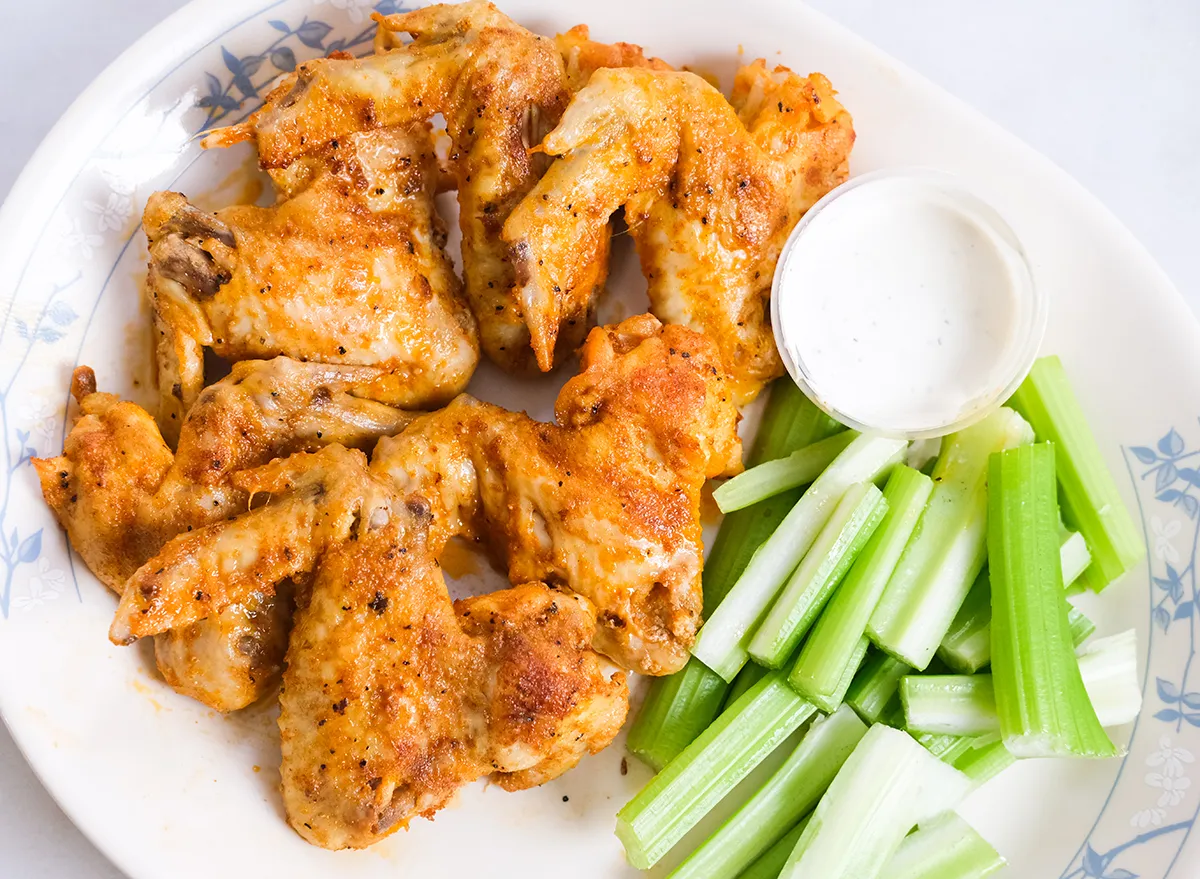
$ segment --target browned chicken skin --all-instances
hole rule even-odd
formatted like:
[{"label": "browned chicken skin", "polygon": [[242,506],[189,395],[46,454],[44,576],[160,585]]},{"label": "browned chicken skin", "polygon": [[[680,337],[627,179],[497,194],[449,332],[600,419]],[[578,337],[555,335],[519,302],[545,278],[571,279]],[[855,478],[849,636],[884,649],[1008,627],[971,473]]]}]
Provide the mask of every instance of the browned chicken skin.
[{"label": "browned chicken skin", "polygon": [[467,385],[479,358],[475,321],[460,296],[460,286],[445,250],[445,227],[433,208],[439,168],[427,124],[350,135],[312,151],[287,169],[273,173],[282,200],[274,206],[236,205],[207,215],[176,193],[155,193],[148,201],[143,220],[151,246],[148,285],[158,331],[159,421],[166,439],[173,445],[183,418],[204,386],[203,349],[233,361],[284,355],[305,360],[367,367],[353,393],[398,406],[413,407],[444,404]]},{"label": "browned chicken skin", "polygon": [[687,325],[713,338],[733,379],[737,402],[747,401],[783,370],[772,337],[767,304],[774,269],[782,244],[802,213],[823,194],[845,179],[853,134],[850,117],[839,105],[827,80],[818,73],[804,79],[781,67],[769,73],[761,60],[739,71],[732,104],[697,74],[647,69],[602,69],[573,98],[558,127],[545,138],[540,149],[559,158],[505,222],[503,237],[510,243],[519,285],[518,293],[540,364],[544,367],[563,327],[587,318],[592,309],[594,262],[606,258],[609,219],[620,206],[638,248],[654,314],[667,322]]},{"label": "browned chicken skin", "polygon": [[[232,485],[232,474],[298,450],[313,449],[333,442],[360,447],[403,427],[413,418],[410,414],[347,394],[371,372],[362,368],[303,363],[282,358],[267,362],[249,361],[236,365],[228,377],[203,392],[183,425],[177,453],[171,453],[151,416],[139,406],[96,391],[94,374],[86,366],[76,370],[72,389],[81,409],[60,457],[34,460],[45,498],[68,533],[72,545],[99,579],[120,596],[128,578],[174,536],[245,511],[250,495]],[[156,638],[156,658],[166,681],[176,689],[224,712],[246,706],[270,689],[278,678],[286,642],[291,606],[289,588],[282,596],[259,590],[209,618],[169,630]]]}]

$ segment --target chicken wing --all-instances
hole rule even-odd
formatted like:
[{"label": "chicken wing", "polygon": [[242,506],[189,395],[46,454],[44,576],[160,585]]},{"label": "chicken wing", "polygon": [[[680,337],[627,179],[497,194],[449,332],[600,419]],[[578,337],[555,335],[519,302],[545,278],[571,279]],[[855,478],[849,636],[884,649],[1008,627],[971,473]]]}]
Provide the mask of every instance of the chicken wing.
[{"label": "chicken wing", "polygon": [[574,94],[586,86],[592,74],[597,70],[605,68],[646,68],[656,70],[672,70],[671,66],[661,59],[647,56],[641,46],[624,42],[608,44],[593,41],[590,37],[590,29],[585,25],[578,25],[556,36],[555,41],[563,57],[570,91]]},{"label": "chicken wing", "polygon": [[158,192],[148,200],[143,221],[150,243],[148,286],[158,331],[159,421],[164,435],[173,445],[182,420],[204,387],[203,349],[233,361],[284,355],[305,360],[370,367],[352,390],[358,395],[405,407],[444,404],[467,385],[479,357],[475,321],[460,296],[459,283],[444,248],[447,233],[433,206],[439,171],[428,126],[423,123],[350,135],[313,149],[300,161],[273,174],[283,200],[274,206],[236,205],[211,214],[200,211],[178,193]]},{"label": "chicken wing", "polygon": [[[452,143],[450,161],[458,192],[465,289],[480,326],[483,350],[495,363],[512,372],[528,371],[531,362],[528,330],[511,297],[515,277],[498,230],[511,210],[533,186],[545,165],[526,151],[560,116],[568,98],[563,62],[553,41],[527,31],[484,0],[457,4],[438,4],[391,16],[376,16],[380,26],[373,57],[319,59],[300,65],[294,75],[268,97],[264,107],[243,124],[211,133],[204,144],[215,147],[254,138],[264,168],[285,169],[315,146],[340,141],[353,132],[384,126],[415,124],[442,113]],[[563,333],[564,353],[582,340],[582,325],[578,334]],[[590,281],[596,288],[604,282],[600,274]]]},{"label": "chicken wing", "polygon": [[702,547],[699,503],[704,480],[739,468],[738,415],[727,392],[717,350],[711,341],[681,326],[666,326],[647,314],[613,327],[593,330],[582,352],[582,372],[565,385],[556,405],[557,424],[546,424],[463,395],[443,411],[420,417],[400,435],[379,441],[371,467],[407,494],[419,494],[431,504],[433,520],[489,546],[514,583],[537,580],[562,585],[588,598],[600,611],[595,646],[624,667],[652,675],[668,674],[683,666],[700,622]]},{"label": "chicken wing", "polygon": [[[203,392],[182,427],[178,453],[171,453],[151,416],[137,405],[97,391],[93,372],[85,366],[76,370],[71,389],[80,405],[80,416],[67,437],[62,457],[34,460],[45,497],[78,553],[97,577],[119,595],[134,572],[175,536],[244,511],[250,496],[232,483],[232,474],[282,455],[331,443],[362,446],[409,423],[412,415],[347,393],[371,375],[371,369],[298,362],[279,357],[273,361],[238,363],[228,377]],[[278,680],[290,617],[290,593],[277,596],[259,591],[208,619],[170,630],[156,638],[157,665],[170,686],[221,711],[235,710],[256,700]]]},{"label": "chicken wing", "polygon": [[667,322],[684,324],[707,334],[718,346],[738,403],[747,401],[783,370],[772,337],[767,302],[780,247],[805,209],[845,177],[853,136],[852,122],[823,75],[802,78],[781,67],[769,72],[761,61],[740,71],[732,104],[696,74],[646,69],[605,69],[595,72],[538,150],[560,157],[507,219],[503,229],[519,281],[518,293],[540,364],[545,362],[562,327],[584,319],[592,308],[590,279],[598,273],[591,263],[601,255],[595,242],[606,235],[610,216],[622,206],[647,279],[652,312]]}]

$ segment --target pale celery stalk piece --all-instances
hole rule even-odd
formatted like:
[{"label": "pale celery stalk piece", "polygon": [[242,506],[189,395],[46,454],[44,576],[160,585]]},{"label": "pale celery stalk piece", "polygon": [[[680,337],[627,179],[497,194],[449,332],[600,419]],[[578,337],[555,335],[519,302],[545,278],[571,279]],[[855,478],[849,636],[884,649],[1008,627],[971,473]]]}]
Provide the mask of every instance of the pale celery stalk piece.
[{"label": "pale celery stalk piece", "polygon": [[914,672],[911,667],[880,651],[873,651],[868,653],[846,694],[845,700],[868,725],[881,722],[895,710],[900,710],[898,691],[901,678]]},{"label": "pale celery stalk piece", "polygon": [[810,817],[806,817],[784,835],[750,866],[740,874],[739,879],[777,879],[790,854],[807,826]]},{"label": "pale celery stalk piece", "polygon": [[731,681],[747,660],[749,639],[792,573],[806,554],[839,500],[853,484],[872,481],[896,463],[906,448],[906,441],[864,435],[856,438],[813,483],[763,545],[759,547],[734,585],[702,628],[692,650],[693,654],[727,681]]},{"label": "pale celery stalk piece", "polygon": [[618,812],[616,832],[631,865],[646,870],[655,864],[699,821],[785,739],[816,713],[814,707],[795,693],[779,673],[772,673],[758,682],[696,738]]},{"label": "pale celery stalk piece", "polygon": [[822,710],[828,712],[837,707],[836,694],[846,692],[842,685],[849,659],[857,650],[868,621],[914,530],[933,490],[933,482],[929,477],[907,466],[899,466],[894,469],[884,490],[888,508],[883,520],[818,619],[789,676],[789,683]]},{"label": "pale celery stalk piece", "polygon": [[755,661],[769,668],[780,668],[790,657],[853,562],[885,516],[887,505],[880,490],[871,483],[859,483],[848,489],[819,533],[804,559],[788,581],[749,642],[747,651]]},{"label": "pale celery stalk piece", "polygon": [[852,710],[845,708],[827,717],[815,720],[787,760],[755,794],[712,835],[669,875],[669,879],[733,879],[764,853],[795,824],[814,807],[852,751],[867,732],[867,728]]},{"label": "pale celery stalk piece", "polygon": [[[991,661],[991,594],[986,565],[981,571],[938,648],[937,656],[955,671],[967,674],[974,673]],[[1064,585],[1068,588],[1089,564],[1090,556],[1082,536],[1077,533],[1067,532],[1060,548]],[[1073,608],[1069,611],[1073,634],[1078,638],[1076,646],[1094,631],[1094,626],[1079,612]]]},{"label": "pale celery stalk piece", "polygon": [[914,739],[936,757],[944,762],[954,765],[955,761],[973,747],[977,739],[973,737],[944,734],[920,733],[909,730]]},{"label": "pale celery stalk piece", "polygon": [[1080,673],[1089,697],[1102,726],[1113,727],[1132,722],[1140,712],[1143,699],[1137,668],[1138,653],[1136,630],[1131,629],[1122,633],[1093,640],[1080,650],[1078,656]]},{"label": "pale celery stalk piece", "polygon": [[971,780],[973,788],[977,788],[1015,763],[1017,758],[1012,755],[998,736],[977,738],[972,742],[972,747],[953,760],[953,765]]},{"label": "pale celery stalk piece", "polygon": [[988,457],[994,452],[1031,442],[1034,436],[1028,424],[1010,408],[1000,408],[975,424],[948,437],[933,473],[934,487],[929,503],[867,626],[867,633],[878,647],[922,671],[934,655],[984,563],[987,552],[987,501]]},{"label": "pale celery stalk piece", "polygon": [[918,824],[955,807],[971,786],[967,777],[931,754],[906,733],[878,724],[871,727],[839,772],[820,802],[779,876],[783,879],[878,879],[908,832]]},{"label": "pale celery stalk piece", "polygon": [[1071,638],[1063,592],[1058,529],[1058,494],[1055,476],[1056,450],[1049,442],[1016,448],[993,455],[989,465],[988,553],[992,594],[992,674],[1002,736],[1009,751],[1019,757],[1052,756],[1111,757],[1119,752],[1105,732],[1085,688]]},{"label": "pale celery stalk piece", "polygon": [[948,812],[927,823],[905,838],[883,873],[888,879],[985,879],[1005,867],[1006,861],[982,836],[955,812]]},{"label": "pale celery stalk piece", "polygon": [[[864,661],[870,647],[869,639],[864,635],[853,650],[843,670],[842,678],[832,693],[820,695],[810,700],[824,713],[832,713],[843,705],[846,695]],[[788,681],[795,687],[790,676]]]},{"label": "pale celery stalk piece", "polygon": [[1067,524],[1082,534],[1092,555],[1092,563],[1080,579],[1081,584],[1097,592],[1133,568],[1146,554],[1141,530],[1125,505],[1059,358],[1052,356],[1039,359],[1009,402],[1029,420],[1039,440],[1054,443],[1058,462],[1057,479],[1061,490],[1062,512]]},{"label": "pale celery stalk piece", "polygon": [[[756,683],[768,674],[770,670],[754,662],[749,662],[743,668],[732,683],[728,685],[728,693],[725,703],[725,709],[730,706]],[[703,667],[702,663],[692,658],[689,662],[696,662]],[[719,680],[723,680],[709,670],[709,673]]]},{"label": "pale celery stalk piece", "polygon": [[739,510],[785,491],[807,485],[815,480],[850,443],[859,433],[846,430],[797,450],[786,457],[768,461],[748,469],[724,483],[712,492],[713,499],[723,513]]},{"label": "pale celery stalk piece", "polygon": [[[627,738],[630,750],[657,770],[666,764],[708,726],[723,707],[735,701],[725,695],[730,685],[696,659],[676,674],[654,679]],[[800,498],[800,489],[792,489],[748,508],[725,515],[706,560],[702,576],[705,617],[711,615],[747,565],[754,550],[766,540]],[[785,455],[845,429],[808,399],[790,379],[784,378],[772,383],[757,433],[746,463],[751,467]]]},{"label": "pale celery stalk piece", "polygon": [[627,736],[626,749],[658,772],[699,735],[719,713],[728,687],[727,683],[697,660],[691,657],[684,668],[672,675],[653,682]]}]

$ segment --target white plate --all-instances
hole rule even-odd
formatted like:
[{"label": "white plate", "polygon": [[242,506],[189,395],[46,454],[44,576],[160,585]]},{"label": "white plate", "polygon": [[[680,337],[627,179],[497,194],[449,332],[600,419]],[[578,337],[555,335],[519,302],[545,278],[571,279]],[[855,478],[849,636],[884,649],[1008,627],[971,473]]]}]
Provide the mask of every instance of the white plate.
[{"label": "white plate", "polygon": [[[193,137],[219,114],[229,122],[253,108],[253,99],[237,107],[239,73],[260,90],[292,55],[303,60],[335,45],[367,51],[372,0],[206,0],[183,9],[124,54],[75,104],[35,155],[0,214],[0,442],[6,456],[0,477],[0,709],[15,739],[66,812],[117,864],[135,878],[228,876],[365,877],[481,875],[507,877],[632,875],[612,834],[614,812],[648,777],[636,760],[622,776],[620,742],[551,785],[517,795],[472,786],[433,823],[424,821],[365,852],[329,853],[307,845],[286,827],[276,791],[278,754],[269,710],[221,717],[175,694],[157,680],[146,650],[114,648],[105,637],[114,601],[67,547],[40,495],[27,457],[61,449],[69,372],[76,362],[95,366],[103,386],[146,401],[149,338],[137,291],[145,253],[137,215],[150,191],[174,186],[212,208],[248,196],[247,150],[202,155]],[[1146,709],[1128,737],[1128,757],[1103,763],[1058,761],[1022,763],[973,795],[964,812],[1012,861],[1012,876],[1117,879],[1193,876],[1200,862],[1200,843],[1189,840],[1200,796],[1190,785],[1200,747],[1200,662],[1195,664],[1200,465],[1200,331],[1181,299],[1142,248],[1094,199],[1048,161],[870,46],[790,0],[727,5],[711,0],[564,2],[508,0],[505,11],[546,34],[585,21],[599,39],[635,41],[671,61],[729,76],[737,51],[829,75],[855,119],[858,137],[853,171],[922,164],[964,175],[1005,214],[1026,245],[1037,279],[1054,300],[1045,349],[1062,355],[1130,504],[1145,522],[1149,565],[1086,606],[1105,634],[1135,624],[1146,648]],[[475,387],[498,402],[542,412],[556,380],[520,385],[484,376]],[[627,264],[616,276],[637,295],[636,269]],[[265,56],[255,71],[237,70],[241,58]]]}]

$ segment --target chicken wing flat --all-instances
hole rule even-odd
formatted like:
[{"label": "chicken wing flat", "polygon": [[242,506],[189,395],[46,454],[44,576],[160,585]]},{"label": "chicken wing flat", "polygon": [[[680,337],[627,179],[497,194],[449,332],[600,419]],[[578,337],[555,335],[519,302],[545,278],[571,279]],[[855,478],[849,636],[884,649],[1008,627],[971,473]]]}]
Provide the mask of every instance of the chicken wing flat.
[{"label": "chicken wing flat", "polygon": [[781,67],[769,72],[761,61],[739,71],[732,104],[696,74],[648,69],[601,69],[594,73],[539,149],[559,158],[510,216],[503,229],[520,283],[518,293],[540,363],[555,348],[560,330],[591,312],[593,265],[612,214],[622,206],[647,279],[652,312],[665,321],[687,325],[708,335],[718,346],[738,403],[747,401],[782,370],[769,323],[768,299],[775,265],[783,243],[803,212],[818,198],[846,178],[853,137],[852,123],[824,76],[800,77]]},{"label": "chicken wing flat", "polygon": [[[526,149],[559,118],[568,98],[563,62],[553,41],[527,31],[484,0],[458,4],[438,4],[386,17],[378,16],[377,55],[365,58],[329,58],[306,62],[269,97],[263,108],[244,124],[216,131],[204,143],[215,147],[247,139],[255,139],[264,168],[285,169],[317,145],[342,141],[353,132],[384,126],[408,126],[442,113],[451,142],[450,166],[457,185],[466,293],[480,325],[483,350],[495,362],[511,372],[527,371],[532,365],[527,327],[512,305],[513,272],[498,231],[511,210],[532,188],[542,168]],[[564,333],[564,351],[571,342]]]},{"label": "chicken wing flat", "polygon": [[578,25],[556,36],[555,41],[563,57],[570,91],[575,94],[586,85],[594,71],[605,68],[646,68],[656,70],[672,70],[671,66],[661,59],[647,56],[643,48],[635,44],[620,42],[608,44],[591,40],[589,26]]},{"label": "chicken wing flat", "polygon": [[143,218],[150,244],[148,286],[158,332],[159,420],[164,434],[173,445],[181,422],[204,386],[204,348],[232,361],[285,355],[311,361],[369,367],[352,393],[398,406],[413,407],[444,404],[467,385],[479,357],[476,327],[445,249],[446,232],[433,203],[439,170],[428,125],[422,123],[346,136],[310,151],[302,160],[273,174],[283,200],[270,208],[239,204],[208,215],[177,193],[157,192],[149,200]]},{"label": "chicken wing flat", "polygon": [[593,330],[582,352],[582,372],[565,385],[556,404],[557,424],[545,424],[463,395],[443,411],[420,417],[399,436],[382,439],[373,456],[372,470],[394,481],[401,492],[419,494],[431,503],[434,520],[488,545],[515,584],[533,580],[559,584],[587,597],[599,611],[595,647],[624,667],[650,675],[668,674],[683,666],[700,621],[703,552],[699,505],[704,480],[739,467],[738,416],[727,391],[716,348],[710,340],[681,326],[664,326],[647,314],[613,327]]},{"label": "chicken wing flat", "polygon": [[[157,553],[170,538],[245,511],[251,498],[230,479],[239,470],[264,464],[275,457],[336,442],[351,446],[369,446],[380,436],[401,429],[413,416],[381,404],[352,397],[348,392],[370,375],[370,369],[299,362],[279,357],[272,361],[239,363],[227,378],[203,391],[182,427],[178,452],[171,453],[150,414],[134,404],[96,390],[94,373],[85,366],[77,370],[71,387],[81,410],[60,457],[34,460],[45,497],[78,553],[97,577],[119,595],[140,565]],[[286,585],[280,595],[258,591],[213,616],[163,633],[155,641],[157,664],[168,684],[222,712],[246,706],[272,687],[281,669],[291,611],[290,592]]]}]

